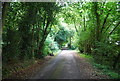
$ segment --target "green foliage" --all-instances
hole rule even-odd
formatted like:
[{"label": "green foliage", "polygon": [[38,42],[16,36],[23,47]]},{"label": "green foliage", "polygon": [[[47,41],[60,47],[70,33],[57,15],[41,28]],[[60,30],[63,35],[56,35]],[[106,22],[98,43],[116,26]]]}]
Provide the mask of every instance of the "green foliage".
[{"label": "green foliage", "polygon": [[69,3],[67,7],[63,7],[62,15],[64,19],[64,21],[70,25],[72,24],[72,25],[76,31],[76,32],[73,38],[74,38],[74,45],[78,48],[81,53],[91,54],[98,63],[106,65],[111,67],[112,69],[120,71],[118,67],[120,66],[119,60],[120,62],[120,47],[118,42],[120,41],[120,35],[119,37],[120,32],[119,31],[120,27],[119,26],[120,22],[119,20],[120,16],[119,11],[120,6],[118,2],[98,2],[88,3],[85,2],[81,3]]},{"label": "green foliage", "polygon": [[103,72],[100,74],[104,74],[109,76],[109,79],[119,79],[119,77],[120,75],[116,72],[110,69],[110,67],[108,66],[95,63],[93,63],[94,67],[95,67]]},{"label": "green foliage", "polygon": [[[46,39],[47,37],[54,25],[57,24],[55,17],[59,10],[59,7],[55,4],[57,3],[38,3],[36,2],[32,3],[24,2],[26,3],[19,2],[15,2],[17,3],[10,2],[8,7],[7,8],[9,9],[5,9],[6,12],[5,23],[3,27],[3,47],[2,45],[3,49],[2,55],[3,61],[3,66],[5,66],[8,64],[12,65],[13,64],[20,62],[22,62],[30,60],[35,60],[36,58],[40,58],[45,56],[49,54],[50,51],[51,53],[51,49],[49,45],[52,42],[46,41]],[[5,73],[6,71],[5,69],[4,71],[3,76],[8,75]],[[56,44],[56,49],[58,49],[57,46]]]},{"label": "green foliage", "polygon": [[60,27],[60,29],[57,34],[55,38],[55,40],[59,45],[60,48],[65,45],[68,41],[69,40],[67,40],[69,36],[69,32],[66,28],[65,30],[65,27]]},{"label": "green foliage", "polygon": [[109,76],[109,79],[119,79],[120,74],[116,73],[118,72],[113,71],[113,69],[110,69],[112,68],[108,65],[104,64],[100,64],[96,62],[96,58],[95,60],[94,57],[92,55],[86,54],[82,53],[84,54],[80,54],[80,57],[88,59],[93,66],[101,71],[102,72],[98,74],[102,75],[106,75]]},{"label": "green foliage", "polygon": [[51,54],[59,50],[58,44],[52,39],[53,38],[48,35],[48,37],[46,39],[45,44],[43,48],[43,49],[42,53],[43,51],[43,56],[45,56],[49,54]]},{"label": "green foliage", "polygon": [[[116,66],[117,65],[118,66],[119,66],[120,65],[118,61],[116,64],[116,65],[115,64],[114,66],[115,60],[116,58],[117,60],[116,56],[117,58],[119,54],[119,49],[116,48],[114,44],[101,42],[97,42],[99,43],[96,43],[96,49],[94,49],[94,58],[96,59],[96,63],[97,61],[98,63],[111,66],[113,69],[115,66],[116,68],[117,69],[119,68],[117,67]],[[99,56],[99,60],[98,58]]]},{"label": "green foliage", "polygon": [[81,53],[80,56],[81,57],[89,59],[93,59],[94,58],[90,55]]},{"label": "green foliage", "polygon": [[[33,3],[24,3],[20,2],[14,3],[10,2],[8,7],[6,8],[9,8],[3,11],[7,12],[5,19],[4,18],[5,22],[3,26],[3,46],[2,44],[3,50],[3,65],[12,64],[19,61],[24,62],[22,61],[27,61],[30,59],[34,59],[43,57],[58,50],[63,46],[69,45],[67,46],[71,49],[75,49],[77,47],[81,53],[91,54],[96,60],[96,62],[107,65],[116,70],[120,71],[119,69],[120,65],[119,60],[120,62],[120,44],[119,46],[120,38],[120,26],[119,28],[120,21],[119,20],[120,16],[119,12],[120,10],[120,6],[119,2],[98,2],[88,3],[84,2],[80,3],[75,2],[73,3],[66,3],[69,5],[65,6],[62,6],[62,8],[55,3],[50,3],[46,2],[40,3],[35,2]],[[117,74],[111,73],[110,73],[112,77],[112,74],[115,75]],[[7,75],[6,72],[5,75]]]},{"label": "green foliage", "polygon": [[[76,37],[79,39],[75,40],[78,42],[76,44],[80,51],[84,51],[85,48],[86,50],[86,45],[87,47],[90,43],[90,38],[91,36],[90,31],[81,31],[79,35]],[[87,43],[86,44],[86,42],[87,42]]]}]

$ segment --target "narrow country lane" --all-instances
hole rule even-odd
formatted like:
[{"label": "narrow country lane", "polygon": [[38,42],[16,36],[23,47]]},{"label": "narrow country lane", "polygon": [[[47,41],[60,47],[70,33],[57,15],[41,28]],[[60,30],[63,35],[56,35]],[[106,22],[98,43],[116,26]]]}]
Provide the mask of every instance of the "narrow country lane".
[{"label": "narrow country lane", "polygon": [[40,67],[40,71],[33,77],[30,79],[91,79],[91,78],[93,79],[98,78],[92,74],[94,74],[92,70],[93,69],[89,63],[84,60],[86,59],[81,58],[78,56],[76,51],[70,50],[63,50],[62,52],[53,59],[43,65],[41,69]]},{"label": "narrow country lane", "polygon": [[[82,79],[95,79],[94,81],[96,81],[99,79],[120,79],[120,0],[1,0],[0,6],[1,12],[0,18],[1,23],[0,34],[0,61],[1,59],[0,66],[1,74],[0,80],[13,79],[17,79],[31,81],[36,81],[41,79],[44,80],[63,79],[73,80],[78,79],[78,81]],[[55,53],[59,50],[61,50],[59,54]],[[14,80],[17,81],[19,80]]]}]

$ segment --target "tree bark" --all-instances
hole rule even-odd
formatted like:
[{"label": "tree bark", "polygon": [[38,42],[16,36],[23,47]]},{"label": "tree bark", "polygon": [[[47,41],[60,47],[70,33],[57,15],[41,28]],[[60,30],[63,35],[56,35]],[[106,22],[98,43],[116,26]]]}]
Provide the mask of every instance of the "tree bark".
[{"label": "tree bark", "polygon": [[96,40],[99,41],[100,41],[100,20],[99,15],[97,11],[98,11],[98,3],[96,1],[94,4],[94,10],[95,8],[94,12],[96,17]]},{"label": "tree bark", "polygon": [[2,8],[3,6],[2,13],[2,29],[4,25],[5,24],[5,20],[7,13],[8,8],[10,3],[8,2],[4,2]]},{"label": "tree bark", "polygon": [[76,30],[77,33],[78,31],[78,30],[76,26],[75,19],[73,19],[75,28]]},{"label": "tree bark", "polygon": [[47,22],[45,28],[43,30],[42,40],[40,42],[39,46],[39,50],[38,54],[41,54],[43,52],[41,50],[43,46],[48,34],[49,34],[48,28],[50,23],[49,19],[47,19]]},{"label": "tree bark", "polygon": [[71,50],[71,35],[70,38],[70,43],[69,47]]},{"label": "tree bark", "polygon": [[84,31],[86,31],[86,26],[85,19],[85,15],[83,19],[84,19]]},{"label": "tree bark", "polygon": [[32,35],[32,58],[34,61],[34,26],[33,24]]},{"label": "tree bark", "polygon": [[120,57],[120,52],[117,57],[115,59],[113,65],[113,69],[115,69]]}]

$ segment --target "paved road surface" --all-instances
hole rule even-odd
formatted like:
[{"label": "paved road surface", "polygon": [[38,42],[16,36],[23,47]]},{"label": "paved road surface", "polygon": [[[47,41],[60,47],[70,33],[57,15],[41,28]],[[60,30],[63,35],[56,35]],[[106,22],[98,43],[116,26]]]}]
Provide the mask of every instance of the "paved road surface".
[{"label": "paved road surface", "polygon": [[77,55],[75,51],[69,50],[63,50],[62,52],[53,59],[48,62],[42,66],[39,72],[33,77],[30,79],[89,79],[93,76],[90,76],[87,71],[90,71],[88,70],[86,71],[87,66],[85,65],[89,65],[85,63],[84,65],[84,61],[81,59],[77,58],[76,54]]}]

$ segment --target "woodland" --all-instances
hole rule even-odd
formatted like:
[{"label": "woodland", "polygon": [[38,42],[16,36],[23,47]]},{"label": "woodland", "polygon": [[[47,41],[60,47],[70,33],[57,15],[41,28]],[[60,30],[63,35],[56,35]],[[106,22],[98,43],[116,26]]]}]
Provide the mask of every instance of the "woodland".
[{"label": "woodland", "polygon": [[113,70],[118,72],[119,74],[120,72],[120,68],[119,70],[120,64],[120,2],[66,2],[62,3],[50,2],[5,2],[4,4],[3,2],[2,17],[2,69],[3,77],[7,76],[11,71],[9,70],[12,68],[8,68],[8,66],[12,66],[16,64],[23,63],[24,63],[24,66],[28,66],[29,64],[33,63],[38,59],[44,58],[46,56],[50,54],[53,54],[59,50],[65,48],[73,50],[79,50],[80,53],[83,53],[87,55],[91,55],[94,59],[96,63],[107,66]]}]

